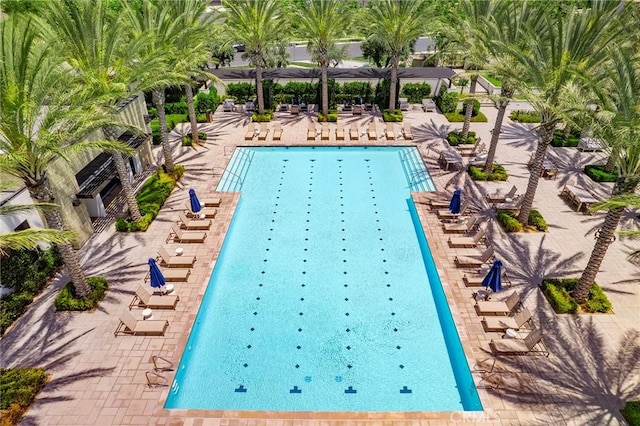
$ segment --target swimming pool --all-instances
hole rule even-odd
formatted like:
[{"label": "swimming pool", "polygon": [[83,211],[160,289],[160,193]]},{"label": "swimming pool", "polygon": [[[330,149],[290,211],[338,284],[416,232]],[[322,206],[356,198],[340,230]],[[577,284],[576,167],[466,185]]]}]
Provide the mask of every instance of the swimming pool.
[{"label": "swimming pool", "polygon": [[407,147],[327,148],[264,148],[249,148],[251,164],[237,179],[242,181],[242,194],[190,335],[167,400],[165,408],[291,411],[450,411],[482,409],[436,271],[410,197],[411,173],[406,167]]}]

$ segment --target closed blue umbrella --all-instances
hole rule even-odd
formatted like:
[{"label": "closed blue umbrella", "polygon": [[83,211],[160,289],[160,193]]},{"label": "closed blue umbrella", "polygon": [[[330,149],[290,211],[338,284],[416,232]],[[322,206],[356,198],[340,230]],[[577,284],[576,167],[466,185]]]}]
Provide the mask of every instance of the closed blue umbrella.
[{"label": "closed blue umbrella", "polygon": [[486,277],[483,279],[482,284],[484,287],[489,288],[494,292],[498,292],[502,290],[501,276],[502,262],[499,260],[495,260]]},{"label": "closed blue umbrella", "polygon": [[194,189],[189,189],[190,203],[191,209],[193,213],[195,213],[199,212],[202,208],[198,198]]},{"label": "closed blue umbrella", "polygon": [[150,283],[152,288],[160,288],[165,285],[165,278],[156,263],[155,259],[149,258],[148,262],[150,269]]},{"label": "closed blue umbrella", "polygon": [[453,194],[452,198],[450,202],[449,209],[453,214],[458,214],[460,213],[461,203],[461,194],[462,190],[460,189],[456,189]]}]

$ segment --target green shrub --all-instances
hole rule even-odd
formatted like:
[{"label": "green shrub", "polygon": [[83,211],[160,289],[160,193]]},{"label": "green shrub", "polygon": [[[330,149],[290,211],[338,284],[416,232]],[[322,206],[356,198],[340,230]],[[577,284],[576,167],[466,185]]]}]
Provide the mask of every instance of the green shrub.
[{"label": "green shrub", "polygon": [[512,212],[508,210],[497,210],[497,219],[500,225],[504,228],[507,233],[517,232],[521,232],[523,229],[522,224],[515,219],[515,217],[511,214]]},{"label": "green shrub", "polygon": [[492,166],[492,170],[489,174],[485,173],[482,167],[478,167],[470,165],[468,170],[470,177],[474,180],[491,181],[506,181],[508,178],[508,174],[506,170],[502,165],[494,163]]},{"label": "green shrub", "polygon": [[176,115],[174,114],[187,115],[188,113],[188,106],[186,101],[184,100],[179,101],[181,102],[171,103],[166,103],[165,106],[165,113],[169,115]]},{"label": "green shrub", "polygon": [[47,250],[43,252],[39,250],[14,250],[3,258],[0,270],[0,280],[4,286],[14,289],[12,293],[3,295],[0,299],[0,336],[4,334],[7,328],[18,318],[23,314],[35,296],[39,294],[46,285],[48,281],[63,264],[62,258],[56,246],[52,246]]},{"label": "green shrub", "polygon": [[564,131],[562,130],[554,130],[553,138],[550,144],[554,147],[577,147],[580,141],[580,131],[573,131],[569,133],[568,137],[565,138]]},{"label": "green shrub", "polygon": [[[192,133],[188,133],[188,134],[182,137],[182,146],[192,146],[193,144]],[[202,132],[198,132],[198,137],[200,141],[206,140],[207,138],[207,134]]]},{"label": "green shrub", "polygon": [[457,107],[459,95],[457,92],[447,92],[445,87],[443,86],[439,96],[437,97],[435,102],[437,106],[443,114],[454,113]]},{"label": "green shrub", "polygon": [[[457,111],[444,114],[449,122],[465,122],[465,116],[462,112],[462,109]],[[488,122],[487,118],[482,112],[478,112],[477,116],[471,118],[471,122]]]},{"label": "green shrub", "polygon": [[541,122],[540,116],[536,111],[531,111],[513,110],[509,116],[511,120],[522,123],[537,123]]},{"label": "green shrub", "polygon": [[118,232],[131,232],[146,231],[157,215],[160,209],[180,178],[184,173],[184,166],[175,165],[175,176],[172,176],[159,169],[144,183],[136,197],[142,216],[139,221],[129,221],[123,218],[118,218],[115,225]]},{"label": "green shrub", "polygon": [[330,110],[326,117],[321,113],[318,113],[318,121],[321,122],[337,122],[338,118],[338,112],[334,110]]},{"label": "green shrub", "polygon": [[391,114],[388,109],[382,110],[382,114],[384,122],[402,122],[403,120],[403,115],[402,111],[398,109],[393,112],[395,113]]},{"label": "green shrub", "polygon": [[528,225],[535,227],[538,231],[542,232],[546,232],[548,230],[548,226],[545,220],[539,211],[532,209],[530,212],[528,219]]},{"label": "green shrub", "polygon": [[270,122],[272,118],[273,114],[273,111],[269,110],[265,110],[263,114],[259,114],[255,111],[252,115],[252,121],[255,122]]},{"label": "green shrub", "polygon": [[[472,117],[476,117],[480,111],[480,102],[476,99],[473,100],[472,113]],[[467,106],[467,102],[464,102],[463,105],[461,112],[462,115],[466,115]]]},{"label": "green shrub", "polygon": [[574,313],[578,312],[578,307],[583,311],[589,313],[607,313],[611,311],[612,305],[598,284],[594,283],[589,292],[587,300],[583,305],[578,305],[570,294],[576,287],[579,281],[577,278],[569,278],[559,279],[549,278],[542,281],[541,288],[547,299],[557,313]]},{"label": "green shrub", "polygon": [[[167,131],[170,132],[175,128],[176,124],[188,121],[188,115],[184,114],[166,114],[165,116],[167,124]],[[153,144],[157,145],[161,143],[160,134],[160,128],[159,119],[156,117],[150,121],[150,127],[152,131],[152,136]]]},{"label": "green shrub", "polygon": [[451,146],[456,146],[462,144],[475,144],[476,140],[476,132],[470,130],[466,139],[461,138],[461,132],[454,131],[447,134],[447,140]]},{"label": "green shrub", "polygon": [[95,308],[105,295],[108,288],[108,284],[106,279],[102,277],[87,277],[87,282],[91,288],[91,292],[86,297],[77,297],[75,293],[75,289],[72,282],[65,285],[58,295],[56,297],[54,305],[57,311],[86,311]]},{"label": "green shrub", "polygon": [[622,409],[622,414],[629,424],[629,426],[640,426],[640,401],[627,401],[625,404],[623,411]]},{"label": "green shrub", "polygon": [[421,103],[422,99],[426,98],[430,95],[431,91],[431,86],[427,83],[408,83],[403,86],[401,93],[401,96],[406,97],[410,103]]},{"label": "green shrub", "polygon": [[195,109],[197,114],[205,114],[208,112],[215,112],[220,102],[217,92],[216,88],[210,85],[209,89],[209,93],[203,92],[199,92],[196,96],[194,102]]},{"label": "green shrub", "polygon": [[596,182],[614,182],[617,180],[619,173],[618,169],[616,168],[610,173],[605,171],[605,165],[598,165],[586,165],[584,169],[585,173],[593,180]]},{"label": "green shrub", "polygon": [[14,369],[0,369],[0,407],[3,411],[1,418],[1,425],[15,425],[19,424],[23,414],[31,405],[48,380],[48,376],[43,368],[16,368]]},{"label": "green shrub", "polygon": [[228,96],[233,98],[239,103],[246,103],[250,98],[254,98],[256,95],[256,89],[254,85],[249,83],[229,83],[226,88],[226,92]]}]

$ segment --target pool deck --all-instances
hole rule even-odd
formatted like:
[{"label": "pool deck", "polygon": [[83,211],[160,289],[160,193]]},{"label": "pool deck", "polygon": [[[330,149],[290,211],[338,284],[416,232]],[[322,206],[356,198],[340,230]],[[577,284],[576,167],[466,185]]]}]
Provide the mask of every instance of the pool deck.
[{"label": "pool deck", "polygon": [[[625,424],[620,411],[626,400],[640,397],[637,356],[631,353],[632,347],[619,344],[637,339],[640,304],[640,269],[627,260],[630,242],[617,238],[606,253],[598,279],[614,306],[614,315],[555,315],[537,287],[546,276],[579,276],[593,248],[594,233],[602,223],[604,214],[585,215],[574,211],[559,194],[565,184],[576,182],[602,197],[609,193],[612,185],[593,183],[581,170],[583,164],[605,159],[604,153],[581,153],[574,148],[548,148],[561,165],[557,180],[540,180],[534,205],[551,225],[548,233],[505,234],[497,224],[494,213],[482,194],[517,185],[519,194],[525,191],[529,173],[525,165],[536,146],[532,126],[513,123],[506,117],[496,158],[509,171],[509,182],[474,183],[463,170],[442,170],[437,164],[438,153],[448,147],[444,138],[449,130],[460,129],[463,123],[449,123],[441,114],[414,109],[405,113],[405,121],[412,124],[414,140],[348,140],[349,125],[355,121],[363,131],[372,119],[377,123],[378,136],[383,135],[384,124],[378,115],[339,115],[345,129],[346,141],[336,141],[334,131],[329,141],[307,141],[307,128],[312,116],[277,113],[283,129],[282,141],[244,141],[249,116],[242,113],[223,113],[220,108],[211,122],[199,126],[209,137],[202,147],[180,147],[178,141],[187,126],[178,126],[171,134],[177,162],[186,166],[186,174],[146,234],[118,234],[112,226],[92,237],[79,253],[87,275],[107,276],[111,289],[96,311],[89,313],[54,313],[53,300],[65,277],[54,281],[0,341],[1,367],[42,366],[51,374],[51,379],[25,417],[24,424],[51,425],[274,425],[283,426],[340,424],[397,425],[443,425],[466,424],[509,425],[544,425]],[[169,359],[177,366],[240,194],[221,193],[223,201],[204,244],[183,244],[186,253],[198,256],[187,283],[174,283],[181,300],[174,311],[154,311],[154,318],[170,321],[165,337],[114,336],[119,314],[126,308],[147,272],[147,259],[163,246],[170,229],[188,198],[188,188],[195,188],[201,199],[211,195],[235,146],[276,145],[392,145],[417,145],[440,192],[463,188],[465,197],[472,197],[472,206],[488,228],[489,238],[508,271],[513,290],[519,293],[543,334],[551,356],[501,357],[489,372],[493,360],[487,344],[502,335],[484,331],[474,309],[473,288],[466,288],[462,280],[463,270],[455,268],[452,258],[475,250],[449,248],[436,215],[425,205],[425,193],[413,194],[472,373],[485,411],[452,413],[354,412],[341,413],[163,410],[169,387],[148,388],[145,373],[153,369],[152,355]],[[490,122],[470,125],[487,145],[497,110],[483,105]],[[622,220],[626,228],[638,223],[629,213]],[[396,136],[401,135],[401,124],[395,124]],[[164,373],[171,384],[173,372]],[[154,152],[159,159],[162,153],[155,147]],[[140,318],[140,309],[131,312]]]}]

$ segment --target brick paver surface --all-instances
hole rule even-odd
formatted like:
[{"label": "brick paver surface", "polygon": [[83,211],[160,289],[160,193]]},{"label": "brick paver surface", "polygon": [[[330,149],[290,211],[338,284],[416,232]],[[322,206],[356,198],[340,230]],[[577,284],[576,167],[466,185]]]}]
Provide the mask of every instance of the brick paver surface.
[{"label": "brick paver surface", "polygon": [[[50,372],[52,378],[27,414],[23,424],[118,425],[141,424],[189,425],[285,425],[365,422],[370,425],[537,424],[623,424],[619,410],[626,400],[640,394],[637,361],[628,344],[638,330],[640,270],[627,260],[630,242],[619,239],[610,246],[597,279],[615,307],[612,315],[555,316],[537,287],[544,276],[577,276],[585,266],[594,243],[594,232],[602,225],[603,214],[585,215],[574,211],[559,195],[564,183],[576,182],[604,198],[612,185],[592,183],[580,170],[585,163],[605,160],[602,153],[580,153],[575,149],[549,149],[561,167],[556,180],[540,180],[534,207],[540,210],[551,227],[548,233],[505,234],[496,223],[494,214],[482,194],[516,185],[519,193],[524,193],[529,175],[526,164],[536,145],[531,126],[505,121],[496,159],[507,168],[511,178],[505,183],[473,183],[463,170],[442,171],[436,163],[440,151],[448,148],[443,138],[460,124],[450,123],[440,114],[415,109],[405,112],[405,120],[413,126],[414,141],[372,141],[335,141],[306,140],[307,126],[315,118],[307,116],[276,115],[283,128],[282,142],[243,140],[250,117],[239,113],[216,113],[212,123],[199,125],[210,136],[203,146],[188,149],[177,143],[187,127],[179,126],[171,133],[177,162],[185,165],[188,171],[146,234],[118,234],[112,225],[92,238],[79,252],[87,275],[107,276],[111,290],[94,313],[55,313],[51,303],[66,277],[61,277],[35,301],[28,311],[1,340],[1,367],[42,366]],[[453,257],[474,252],[470,249],[450,249],[437,216],[428,209],[424,192],[413,194],[484,409],[481,413],[342,413],[163,410],[169,387],[148,388],[145,373],[153,369],[152,356],[162,356],[177,365],[238,200],[238,193],[221,193],[223,201],[204,244],[182,244],[186,254],[198,256],[187,283],[174,283],[181,300],[174,311],[154,311],[154,319],[166,319],[171,323],[164,337],[114,336],[120,313],[125,310],[148,270],[146,262],[161,246],[178,247],[165,241],[171,227],[188,198],[187,188],[194,187],[202,199],[211,195],[236,146],[259,144],[275,145],[363,145],[417,144],[440,192],[461,187],[489,231],[489,239],[507,269],[513,290],[518,292],[544,334],[550,357],[508,357],[493,361],[487,343],[502,334],[485,332],[474,309],[473,288],[466,288],[461,278],[466,271],[454,268]],[[352,121],[362,129],[373,119],[381,136],[384,125],[379,116],[366,115],[359,117],[340,115],[346,134]],[[472,128],[488,145],[496,109],[483,106],[490,123],[472,123]],[[633,226],[634,216],[627,214],[623,226]],[[171,384],[172,373],[163,373]],[[131,312],[140,318],[140,309]],[[395,125],[396,135],[402,126]]]}]

